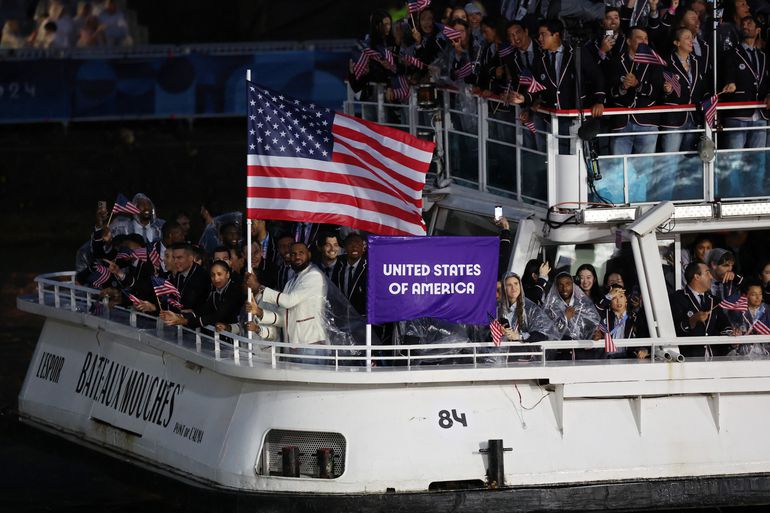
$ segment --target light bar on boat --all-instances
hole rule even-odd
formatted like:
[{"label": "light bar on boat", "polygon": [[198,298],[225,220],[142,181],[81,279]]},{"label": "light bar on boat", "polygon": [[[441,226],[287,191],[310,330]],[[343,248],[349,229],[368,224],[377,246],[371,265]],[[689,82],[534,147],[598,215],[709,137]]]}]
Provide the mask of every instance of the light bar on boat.
[{"label": "light bar on boat", "polygon": [[722,203],[720,206],[720,216],[723,218],[738,217],[746,217],[764,215],[770,215],[770,202],[753,202],[749,203]]},{"label": "light bar on boat", "polygon": [[587,224],[594,224],[614,222],[618,222],[633,221],[636,216],[636,207],[628,207],[624,208],[596,208],[583,210],[581,213],[582,223]]},{"label": "light bar on boat", "polygon": [[675,220],[690,219],[710,219],[714,217],[714,210],[713,205],[709,204],[705,205],[677,205],[675,208],[673,217]]}]

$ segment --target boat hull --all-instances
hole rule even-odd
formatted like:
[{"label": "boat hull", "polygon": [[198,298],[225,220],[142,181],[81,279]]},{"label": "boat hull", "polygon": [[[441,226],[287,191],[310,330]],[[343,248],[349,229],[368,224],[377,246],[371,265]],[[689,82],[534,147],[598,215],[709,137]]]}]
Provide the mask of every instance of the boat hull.
[{"label": "boat hull", "polygon": [[[152,330],[140,331],[103,319],[60,311],[46,320],[19,398],[21,420],[61,436],[203,488],[229,494],[256,505],[308,499],[309,506],[319,498],[358,511],[383,509],[383,504],[444,505],[460,510],[511,510],[511,500],[520,511],[566,509],[580,496],[581,509],[639,508],[713,504],[756,504],[769,501],[770,443],[764,435],[770,422],[770,381],[767,361],[693,362],[682,364],[568,364],[560,366],[507,366],[469,369],[461,366],[449,374],[432,366],[412,371],[389,371],[403,377],[385,384],[384,372],[314,370],[307,365],[275,369],[261,363],[212,361],[206,366],[196,352],[155,336]],[[487,442],[499,438],[511,451],[503,454],[504,482],[489,488]],[[320,478],[312,449],[336,443],[334,436],[342,437],[335,450],[334,478]],[[282,475],[280,453],[284,445],[299,445],[304,457],[297,477]]]}]

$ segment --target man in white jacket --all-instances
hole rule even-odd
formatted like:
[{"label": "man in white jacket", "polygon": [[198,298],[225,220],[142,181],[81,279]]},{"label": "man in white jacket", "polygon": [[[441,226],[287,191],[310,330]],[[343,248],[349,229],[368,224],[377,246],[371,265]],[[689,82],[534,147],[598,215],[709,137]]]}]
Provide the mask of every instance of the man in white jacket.
[{"label": "man in white jacket", "polygon": [[285,341],[300,344],[325,344],[327,340],[325,325],[326,283],[323,274],[310,260],[311,256],[308,247],[303,243],[294,243],[291,248],[291,264],[295,274],[287,283],[282,292],[258,285],[262,295],[261,303],[268,305],[275,305],[275,308],[267,309],[256,305],[252,307],[260,325],[284,327]]}]

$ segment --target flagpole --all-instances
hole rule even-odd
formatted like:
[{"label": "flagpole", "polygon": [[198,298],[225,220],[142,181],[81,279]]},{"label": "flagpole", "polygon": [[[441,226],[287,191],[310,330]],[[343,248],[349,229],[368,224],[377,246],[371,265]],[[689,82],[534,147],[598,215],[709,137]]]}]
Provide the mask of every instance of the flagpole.
[{"label": "flagpole", "polygon": [[[246,208],[246,233],[247,255],[247,269],[257,277],[253,268],[252,250],[251,246],[252,242],[252,235],[251,231],[252,221],[248,214],[248,202]],[[247,301],[250,305],[253,293],[250,287],[247,287]],[[246,78],[247,82],[251,82],[251,69],[246,69]],[[249,312],[247,314],[247,322],[253,322],[253,314]],[[253,339],[253,332],[247,329],[246,334],[248,339]],[[266,254],[261,257],[266,259]],[[251,351],[249,351],[249,356],[251,356]],[[248,171],[247,173],[247,182],[248,180]]]},{"label": "flagpole", "polygon": [[366,354],[366,365],[367,371],[371,371],[372,366],[371,355],[372,357],[372,352],[371,348],[372,344],[372,326],[369,322],[366,325],[366,347],[367,345]]}]

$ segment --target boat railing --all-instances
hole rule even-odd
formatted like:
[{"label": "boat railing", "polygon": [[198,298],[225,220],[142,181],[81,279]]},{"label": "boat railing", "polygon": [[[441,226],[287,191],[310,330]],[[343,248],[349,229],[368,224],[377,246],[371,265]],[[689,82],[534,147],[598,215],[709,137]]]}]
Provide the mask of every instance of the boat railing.
[{"label": "boat railing", "polygon": [[[348,85],[345,113],[395,127],[438,143],[439,176],[464,187],[509,198],[517,202],[550,207],[568,204],[583,206],[593,203],[636,206],[670,200],[676,203],[694,203],[762,199],[770,198],[770,176],[764,177],[768,144],[753,148],[731,148],[730,135],[743,131],[768,131],[768,126],[739,128],[719,127],[716,131],[704,126],[699,105],[658,106],[645,109],[606,108],[591,138],[590,148],[585,152],[578,134],[578,110],[539,110],[528,127],[520,120],[521,109],[494,96],[484,97],[451,87],[435,88],[436,102],[424,101],[421,88],[413,88],[404,104],[386,100],[386,85],[373,84],[367,101],[361,101]],[[694,128],[676,129],[652,127],[646,132],[623,133],[612,129],[612,120],[621,115],[691,113]],[[641,151],[620,152],[612,141],[632,136],[656,135],[661,149],[674,145],[671,136],[694,138],[692,149],[672,151]],[[736,109],[766,108],[764,103],[719,103],[717,119]],[[591,118],[590,110],[584,110],[583,116]],[[762,171],[751,174],[749,168]]]},{"label": "boat railing", "polygon": [[[74,272],[59,272],[38,276],[35,280],[38,287],[37,304],[99,318],[134,328],[140,339],[144,334],[153,337],[163,344],[172,344],[214,361],[228,361],[241,366],[266,365],[273,368],[290,364],[314,364],[316,369],[353,371],[362,370],[410,370],[415,367],[456,365],[467,365],[475,367],[498,367],[502,365],[545,365],[556,359],[564,359],[565,351],[581,349],[586,350],[604,348],[604,341],[544,341],[531,343],[503,342],[498,345],[491,342],[484,343],[464,342],[433,344],[379,345],[307,345],[250,338],[227,332],[216,333],[211,326],[204,330],[195,330],[180,326],[167,326],[157,317],[119,306],[109,307],[106,298],[102,298],[99,290],[74,284]],[[727,344],[735,346],[770,343],[770,336],[733,336],[680,338],[675,342],[658,339],[620,339],[613,341],[618,348],[639,348],[648,350],[651,362],[681,360],[676,346],[694,346]],[[755,354],[736,358],[756,358]]]}]

